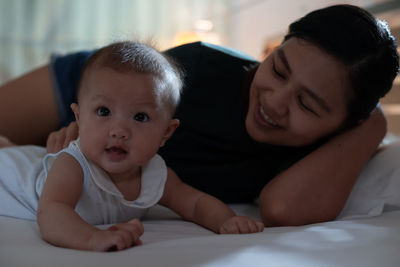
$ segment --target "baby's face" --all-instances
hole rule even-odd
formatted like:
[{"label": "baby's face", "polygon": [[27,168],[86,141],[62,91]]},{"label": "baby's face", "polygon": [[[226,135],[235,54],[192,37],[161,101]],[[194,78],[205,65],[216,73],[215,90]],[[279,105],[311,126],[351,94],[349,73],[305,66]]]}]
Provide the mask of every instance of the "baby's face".
[{"label": "baby's face", "polygon": [[107,68],[93,68],[86,76],[81,88],[82,92],[79,101],[79,105],[74,108],[78,123],[82,150],[86,157],[101,167],[110,174],[122,174],[135,170],[149,161],[177,127],[177,120],[171,120],[171,112],[166,106],[159,103],[154,94],[156,81],[151,74],[144,74],[120,73]]}]

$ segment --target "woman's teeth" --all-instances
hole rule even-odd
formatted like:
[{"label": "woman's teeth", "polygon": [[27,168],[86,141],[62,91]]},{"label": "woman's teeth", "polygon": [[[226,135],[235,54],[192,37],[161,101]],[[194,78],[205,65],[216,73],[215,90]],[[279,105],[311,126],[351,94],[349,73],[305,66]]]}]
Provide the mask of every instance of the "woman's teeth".
[{"label": "woman's teeth", "polygon": [[275,122],[265,114],[263,109],[261,105],[259,108],[259,109],[262,116],[264,120],[271,124],[275,126],[277,126],[279,125]]}]

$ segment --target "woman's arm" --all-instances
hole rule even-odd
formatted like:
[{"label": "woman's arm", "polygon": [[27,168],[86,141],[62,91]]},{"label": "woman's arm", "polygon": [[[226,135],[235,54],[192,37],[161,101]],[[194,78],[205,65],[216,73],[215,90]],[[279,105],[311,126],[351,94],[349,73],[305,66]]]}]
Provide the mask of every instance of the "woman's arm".
[{"label": "woman's arm", "polygon": [[194,222],[217,233],[223,234],[232,233],[232,234],[262,232],[264,226],[261,222],[257,222],[250,218],[242,216],[236,216],[234,212],[226,205],[217,199],[190,186],[182,182],[177,176],[175,172],[168,168],[168,176],[163,195],[159,203],[162,205],[167,207],[178,213],[183,219]]},{"label": "woman's arm", "polygon": [[32,144],[45,145],[48,134],[52,131],[56,130],[59,124],[59,120],[54,93],[52,85],[48,66],[44,66],[7,83],[0,87],[0,135],[6,136],[13,142],[19,144]]},{"label": "woman's arm", "polygon": [[381,111],[376,109],[368,119],[359,125],[343,133],[336,136],[285,171],[280,174],[264,187],[259,197],[260,213],[264,223],[268,226],[291,225],[301,225],[332,220],[336,218],[342,209],[352,189],[364,166],[375,151],[386,133],[386,121]]},{"label": "woman's arm", "polygon": [[56,246],[85,250],[105,251],[113,248],[120,250],[142,242],[139,239],[143,232],[143,227],[140,221],[136,219],[132,220],[127,223],[118,224],[106,230],[101,230],[85,222],[75,211],[75,206],[79,199],[82,192],[83,178],[83,172],[78,162],[70,154],[62,153],[55,161],[49,172],[43,191],[40,198],[37,215],[37,219],[43,239]]}]

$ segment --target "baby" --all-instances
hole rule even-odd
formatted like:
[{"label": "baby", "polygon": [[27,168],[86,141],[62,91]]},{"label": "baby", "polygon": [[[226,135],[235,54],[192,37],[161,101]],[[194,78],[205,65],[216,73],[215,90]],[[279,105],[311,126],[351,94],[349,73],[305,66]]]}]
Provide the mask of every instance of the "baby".
[{"label": "baby", "polygon": [[[141,243],[140,237],[143,233],[143,227],[140,219],[148,208],[158,203],[169,208],[179,214],[183,219],[197,223],[217,233],[250,233],[262,231],[264,227],[262,223],[246,217],[238,216],[227,206],[220,201],[181,182],[173,170],[167,168],[163,160],[157,153],[179,125],[179,120],[172,117],[179,101],[182,84],[180,72],[171,60],[151,47],[144,44],[127,41],[112,44],[96,51],[87,62],[79,85],[77,103],[71,104],[79,129],[79,139],[70,143],[69,147],[55,154],[44,155],[44,148],[31,146],[8,146],[6,141],[1,142],[5,148],[0,149],[0,198],[2,202],[0,214],[26,219],[37,219],[42,237],[50,243],[58,246],[85,250],[106,251],[112,249],[121,250]],[[109,228],[102,230],[92,225],[115,224]]]}]

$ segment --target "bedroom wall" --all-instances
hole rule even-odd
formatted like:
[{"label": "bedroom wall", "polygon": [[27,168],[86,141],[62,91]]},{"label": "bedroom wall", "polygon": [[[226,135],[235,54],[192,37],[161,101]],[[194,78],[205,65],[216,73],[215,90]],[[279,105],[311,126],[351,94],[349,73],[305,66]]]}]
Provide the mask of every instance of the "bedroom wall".
[{"label": "bedroom wall", "polygon": [[[400,0],[350,0],[346,1],[328,0],[199,0],[174,0],[174,6],[167,0],[14,0],[0,0],[0,84],[23,73],[48,62],[51,52],[65,53],[83,49],[90,49],[104,45],[117,39],[133,38],[142,40],[153,39],[161,50],[185,42],[199,39],[232,47],[245,52],[261,60],[266,45],[280,41],[288,24],[311,10],[333,4],[348,3],[363,6],[381,18],[386,19],[400,41]],[[393,89],[383,101],[385,110],[389,121],[389,130],[400,135],[400,85],[399,78]]]},{"label": "bedroom wall", "polygon": [[[400,75],[398,75],[390,92],[381,100],[382,106],[386,116],[388,123],[388,128],[389,132],[400,136]],[[386,20],[391,28],[392,33],[398,42],[400,46],[400,1],[395,1],[393,4],[394,9],[385,10],[378,7],[376,7],[377,15],[380,19]],[[370,11],[374,12],[375,7]],[[399,46],[398,49],[400,55],[400,47]],[[394,6],[395,2],[398,3]]]},{"label": "bedroom wall", "polygon": [[263,53],[263,44],[270,41],[273,42],[280,39],[284,34],[288,25],[293,21],[299,18],[312,10],[335,4],[352,4],[361,6],[365,8],[369,8],[383,3],[394,2],[400,2],[396,0],[356,0],[341,1],[333,0],[278,0],[233,0],[231,5],[230,18],[231,24],[230,45],[251,55],[256,58],[262,57]]},{"label": "bedroom wall", "polygon": [[225,39],[226,13],[229,0],[202,0],[196,1],[186,0],[68,0],[0,0],[0,84],[10,79],[48,62],[51,53],[66,53],[79,50],[96,48],[117,40],[130,39],[145,41],[151,40],[158,48],[165,49],[174,45],[174,38],[178,33],[193,32],[196,22],[212,16],[214,30],[218,32],[218,36],[221,40]]}]

